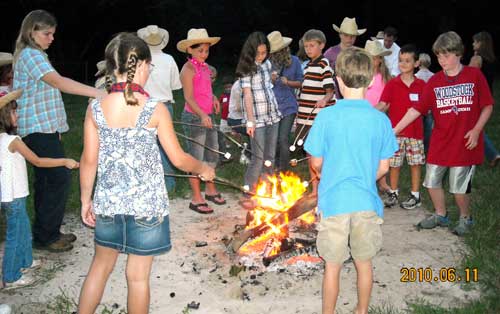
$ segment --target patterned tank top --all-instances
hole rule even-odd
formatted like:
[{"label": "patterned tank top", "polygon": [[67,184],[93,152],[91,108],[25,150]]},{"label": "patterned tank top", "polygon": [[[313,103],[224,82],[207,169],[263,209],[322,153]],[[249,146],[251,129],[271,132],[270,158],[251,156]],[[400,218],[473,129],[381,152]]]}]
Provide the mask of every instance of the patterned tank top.
[{"label": "patterned tank top", "polygon": [[156,217],[168,215],[168,197],[164,181],[164,177],[159,149],[157,141],[157,128],[146,128],[157,104],[157,100],[149,99],[138,117],[135,127],[121,128],[108,128],[99,100],[95,100],[91,103],[92,113],[98,127],[99,143],[99,151],[96,188],[94,193],[93,206],[95,214],[110,216],[118,214],[131,215],[138,217]]}]

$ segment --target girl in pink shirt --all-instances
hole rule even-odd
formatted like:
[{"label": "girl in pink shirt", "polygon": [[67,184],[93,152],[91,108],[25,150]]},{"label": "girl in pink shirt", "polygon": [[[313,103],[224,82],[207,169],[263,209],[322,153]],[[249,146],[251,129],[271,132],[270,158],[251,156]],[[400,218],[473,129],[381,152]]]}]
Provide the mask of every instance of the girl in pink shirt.
[{"label": "girl in pink shirt", "polygon": [[384,60],[384,56],[390,55],[391,51],[384,49],[379,41],[375,41],[367,40],[365,46],[365,50],[372,56],[374,71],[374,75],[372,84],[368,88],[365,97],[373,106],[377,105],[386,83],[391,79],[390,73],[386,65]]},{"label": "girl in pink shirt", "polygon": [[[187,38],[177,43],[177,50],[188,54],[188,60],[184,65],[180,73],[180,77],[186,102],[182,116],[182,121],[186,123],[184,127],[186,135],[195,141],[213,149],[218,150],[218,139],[217,132],[214,126],[214,112],[219,113],[219,101],[212,91],[211,72],[206,61],[209,54],[209,48],[220,40],[220,37],[209,37],[206,29],[190,29]],[[213,213],[213,209],[208,206],[207,200],[219,205],[226,204],[226,200],[218,192],[213,182],[205,182],[205,198],[201,192],[201,180],[197,178],[190,178],[189,182],[192,190],[192,199],[189,206],[190,209],[202,214]],[[187,141],[188,149],[191,155],[199,160],[204,161],[212,167],[215,167],[218,161],[218,155],[201,145]]]},{"label": "girl in pink shirt", "polygon": [[[365,99],[369,101],[374,108],[379,103],[380,97],[384,89],[387,82],[392,78],[389,70],[385,63],[384,57],[393,53],[389,50],[386,50],[378,40],[366,40],[365,49],[372,57],[374,72],[373,82],[369,86],[365,95]],[[380,191],[386,192],[390,190],[390,187],[387,183],[386,175],[377,181]]]}]

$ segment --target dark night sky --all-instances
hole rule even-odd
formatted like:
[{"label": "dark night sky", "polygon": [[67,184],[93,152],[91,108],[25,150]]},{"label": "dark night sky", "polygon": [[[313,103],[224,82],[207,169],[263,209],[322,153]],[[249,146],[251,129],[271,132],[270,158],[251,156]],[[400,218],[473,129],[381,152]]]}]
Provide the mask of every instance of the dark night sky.
[{"label": "dark night sky", "polygon": [[[185,37],[190,27],[206,27],[210,35],[223,37],[221,42],[212,48],[208,62],[218,67],[234,69],[242,43],[250,32],[258,30],[268,33],[277,29],[285,36],[294,38],[291,48],[296,52],[298,40],[307,29],[314,28],[322,30],[327,37],[327,47],[338,44],[338,34],[332,29],[332,24],[339,25],[344,17],[356,17],[359,28],[368,28],[367,32],[357,39],[356,45],[364,46],[365,41],[389,24],[399,29],[398,44],[415,43],[422,50],[429,53],[432,43],[441,32],[454,29],[461,35],[466,47],[465,59],[467,63],[471,53],[471,38],[473,34],[486,29],[497,39],[500,34],[500,24],[494,10],[488,6],[488,1],[361,1],[309,1],[283,0],[279,1],[259,0],[248,1],[212,0],[197,1],[181,0],[139,0],[131,1],[103,0],[97,1],[71,0],[5,1],[0,2],[1,17],[0,51],[12,51],[22,20],[27,13],[34,9],[44,9],[54,14],[58,21],[56,38],[48,53],[57,70],[63,74],[79,80],[91,80],[95,69],[95,63],[102,58],[105,45],[115,33],[122,31],[135,31],[149,24],[155,24],[167,29],[170,34],[170,41],[164,51],[173,55],[180,67],[184,61],[184,56],[176,51],[175,44]],[[434,58],[434,68],[438,64]]]}]

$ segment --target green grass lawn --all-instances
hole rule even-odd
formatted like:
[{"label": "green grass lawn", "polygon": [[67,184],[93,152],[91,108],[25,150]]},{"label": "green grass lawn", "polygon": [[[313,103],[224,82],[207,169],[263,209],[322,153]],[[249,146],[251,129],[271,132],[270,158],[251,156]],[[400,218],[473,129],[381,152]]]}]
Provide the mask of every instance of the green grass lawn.
[{"label": "green grass lawn", "polygon": [[[500,293],[500,212],[499,189],[496,183],[500,181],[500,167],[492,169],[485,164],[478,168],[474,179],[473,190],[472,210],[475,221],[475,226],[470,234],[464,238],[468,249],[463,258],[463,267],[477,267],[479,271],[479,283],[482,294],[481,300],[469,304],[465,307],[446,309],[426,304],[424,300],[415,304],[411,304],[409,312],[418,314],[487,313],[500,313],[500,302],[498,297]],[[64,95],[70,131],[63,136],[65,151],[69,157],[79,160],[82,149],[82,128],[87,102],[86,98]],[[231,152],[235,158],[234,162],[223,164],[217,168],[217,175],[228,179],[238,184],[242,184],[245,167],[238,163],[239,156],[239,150],[234,147]],[[79,178],[78,171],[74,171],[72,185],[67,208],[68,212],[78,213],[80,208],[79,199]],[[488,134],[499,149],[500,147],[500,112],[496,109],[486,128]],[[187,179],[178,178],[175,192],[170,197],[183,197],[190,194]],[[404,167],[401,172],[401,182],[400,187],[405,198],[409,187],[409,169]],[[182,94],[178,91],[174,93],[176,102],[174,120],[179,120],[183,107]],[[383,307],[372,308],[370,313],[402,313],[388,305]],[[457,220],[457,209],[450,194],[448,196],[449,211],[453,221]],[[295,169],[304,179],[308,178],[306,163],[302,163]],[[425,207],[432,209],[427,193],[422,189]],[[29,212],[33,216],[33,203],[31,195],[28,200]],[[3,217],[0,221],[1,238],[5,234]],[[236,192],[232,187],[220,186],[222,192],[227,191]],[[217,96],[222,91],[221,85],[217,84],[215,90]],[[300,153],[296,152],[291,157],[301,158]],[[182,126],[176,124],[177,131],[182,132]],[[500,94],[500,87],[496,85],[497,96]],[[495,98],[498,104],[499,97]],[[32,172],[30,169],[30,182]]]}]

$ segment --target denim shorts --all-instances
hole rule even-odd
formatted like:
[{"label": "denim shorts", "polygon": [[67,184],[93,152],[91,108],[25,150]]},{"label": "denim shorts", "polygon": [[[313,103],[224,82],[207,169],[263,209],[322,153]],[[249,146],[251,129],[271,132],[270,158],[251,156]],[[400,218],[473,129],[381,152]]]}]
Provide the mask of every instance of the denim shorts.
[{"label": "denim shorts", "polygon": [[95,243],[102,246],[111,248],[123,253],[147,256],[156,255],[168,252],[171,248],[169,221],[169,216],[145,218],[147,217],[138,218],[131,215],[116,215],[112,216],[96,215],[95,238]]}]

